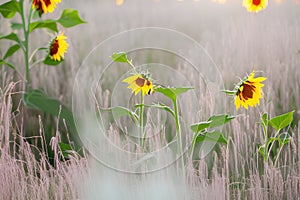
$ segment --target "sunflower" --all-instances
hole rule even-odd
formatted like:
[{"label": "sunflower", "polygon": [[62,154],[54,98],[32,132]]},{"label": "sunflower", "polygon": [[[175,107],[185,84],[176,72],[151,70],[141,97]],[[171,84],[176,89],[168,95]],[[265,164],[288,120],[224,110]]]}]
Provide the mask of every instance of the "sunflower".
[{"label": "sunflower", "polygon": [[68,47],[68,43],[66,41],[67,36],[64,36],[64,33],[61,33],[61,34],[55,37],[52,41],[50,45],[49,52],[49,54],[52,60],[59,61],[61,61],[64,57],[64,55],[67,51]]},{"label": "sunflower", "polygon": [[149,95],[153,93],[154,89],[152,82],[149,77],[143,74],[139,74],[137,73],[123,80],[122,82],[125,82],[129,84],[128,88],[132,90],[135,94],[136,96],[141,90],[142,92],[142,96],[144,96],[147,94]]},{"label": "sunflower", "polygon": [[32,7],[38,11],[39,11],[40,15],[48,12],[50,13],[53,12],[56,6],[56,4],[60,3],[62,1],[60,0],[33,0],[32,5]]},{"label": "sunflower", "polygon": [[236,86],[235,101],[236,109],[238,109],[241,105],[247,109],[248,109],[248,106],[255,107],[253,106],[259,105],[260,101],[262,97],[262,86],[263,88],[264,84],[260,83],[267,79],[264,77],[260,77],[254,78],[255,72],[253,71],[250,75],[246,77]]},{"label": "sunflower", "polygon": [[266,8],[268,4],[268,0],[243,0],[243,5],[248,11],[249,12],[256,12],[256,13]]}]

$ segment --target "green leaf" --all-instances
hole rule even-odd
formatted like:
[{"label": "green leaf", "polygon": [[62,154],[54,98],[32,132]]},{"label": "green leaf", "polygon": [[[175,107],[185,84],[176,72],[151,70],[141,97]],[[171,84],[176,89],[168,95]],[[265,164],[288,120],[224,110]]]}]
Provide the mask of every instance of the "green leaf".
[{"label": "green leaf", "polygon": [[150,108],[156,108],[162,110],[164,110],[168,112],[174,117],[175,115],[173,110],[168,106],[162,103],[158,103],[158,104],[149,105],[139,104],[135,105],[135,107],[140,107],[142,106]]},{"label": "green leaf", "polygon": [[12,30],[21,30],[23,28],[23,24],[22,23],[12,22],[11,21],[11,26]]},{"label": "green leaf", "polygon": [[11,46],[7,51],[3,58],[3,60],[4,60],[9,57],[13,55],[14,53],[20,49],[20,45],[18,44],[14,44],[16,45]]},{"label": "green leaf", "polygon": [[293,115],[294,111],[292,111],[287,113],[286,113],[275,117],[269,120],[269,124],[278,131],[279,131],[284,128],[288,126],[292,121],[293,119]]},{"label": "green leaf", "polygon": [[120,52],[116,53],[113,53],[111,57],[113,61],[114,60],[116,62],[123,62],[127,63],[130,62],[127,57],[127,54],[124,52]]},{"label": "green leaf", "polygon": [[20,7],[19,3],[14,0],[12,0],[0,5],[0,12],[4,18],[13,18],[18,11],[20,14]]},{"label": "green leaf", "polygon": [[176,101],[177,97],[177,96],[190,90],[194,88],[188,87],[176,87],[178,88],[172,87],[174,88],[168,87],[158,87],[154,89],[156,90],[155,91],[163,94],[169,98],[173,101]]},{"label": "green leaf", "polygon": [[236,91],[228,90],[221,90],[221,92],[223,92],[229,95],[236,95],[237,92]]},{"label": "green leaf", "polygon": [[24,92],[23,99],[24,105],[28,108],[40,110],[44,112],[52,115],[58,117],[58,115],[61,123],[64,118],[66,123],[68,130],[71,134],[69,135],[78,143],[76,144],[80,144],[80,140],[77,136],[77,132],[72,112],[66,107],[64,105],[63,106],[59,100],[48,97],[42,90],[32,90],[25,93]]},{"label": "green leaf", "polygon": [[287,132],[283,132],[285,133],[282,133],[279,135],[280,143],[283,145],[287,144],[287,142],[288,144],[291,138],[291,137]]},{"label": "green leaf", "polygon": [[3,39],[11,40],[16,42],[19,43],[20,41],[19,37],[14,33],[10,33],[9,35],[4,36],[0,36],[0,40]]},{"label": "green leaf", "polygon": [[227,144],[228,142],[227,138],[219,131],[214,131],[212,132],[206,132],[202,134],[199,134],[196,139],[196,144],[204,141],[216,142],[218,143]]},{"label": "green leaf", "polygon": [[68,158],[69,153],[73,150],[70,144],[62,143],[64,142],[59,142],[58,144],[61,150],[64,157],[67,158]]},{"label": "green leaf", "polygon": [[191,125],[191,127],[190,127],[193,132],[197,134],[199,132],[209,127],[211,123],[211,121],[205,121],[207,122],[202,122],[195,124]]},{"label": "green leaf", "polygon": [[268,113],[264,113],[262,116],[261,120],[262,126],[264,130],[264,133],[266,133],[269,121],[268,118]]},{"label": "green leaf", "polygon": [[80,18],[80,17],[77,10],[71,9],[65,9],[62,13],[60,17],[57,21],[59,23],[63,26],[63,27],[68,28],[75,26],[79,24],[88,23],[84,21]]},{"label": "green leaf", "polygon": [[225,124],[231,121],[231,120],[236,118],[236,116],[230,116],[227,114],[222,114],[218,115],[214,115],[209,118],[208,121],[211,121],[210,126],[211,128],[214,127],[220,126]]},{"label": "green leaf", "polygon": [[101,108],[102,111],[108,111],[112,112],[115,120],[117,120],[122,117],[125,116],[127,116],[131,118],[136,123],[138,123],[138,118],[137,114],[126,108],[121,106],[116,106],[118,107],[113,107],[105,109],[106,108]]},{"label": "green leaf", "polygon": [[43,62],[43,63],[47,65],[56,66],[64,61],[64,59],[62,59],[59,61],[58,61],[51,59],[50,55],[47,55]]},{"label": "green leaf", "polygon": [[53,20],[47,19],[49,20],[38,21],[30,23],[29,30],[29,32],[31,32],[36,29],[42,28],[46,28],[52,31],[57,32],[58,32],[57,24],[55,20]]},{"label": "green leaf", "polygon": [[11,68],[15,70],[16,70],[16,67],[14,65],[3,60],[0,60],[0,67],[2,65],[6,65]]}]

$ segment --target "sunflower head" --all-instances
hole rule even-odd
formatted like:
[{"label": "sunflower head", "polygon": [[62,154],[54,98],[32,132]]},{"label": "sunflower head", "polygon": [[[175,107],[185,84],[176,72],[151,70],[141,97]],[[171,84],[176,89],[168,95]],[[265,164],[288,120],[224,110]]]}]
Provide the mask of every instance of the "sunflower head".
[{"label": "sunflower head", "polygon": [[49,56],[50,54],[51,59],[59,62],[59,61],[63,60],[64,56],[64,55],[67,51],[68,47],[68,43],[66,41],[67,36],[64,36],[64,33],[61,33],[61,34],[55,37],[52,41],[50,45],[49,52]]},{"label": "sunflower head", "polygon": [[243,5],[247,10],[249,12],[254,12],[256,13],[266,8],[268,4],[268,0],[243,0]]},{"label": "sunflower head", "polygon": [[40,15],[44,14],[48,12],[50,13],[53,12],[56,6],[56,4],[60,3],[62,1],[60,0],[33,0],[32,3],[32,7],[38,11],[39,11]]},{"label": "sunflower head", "polygon": [[254,78],[255,72],[253,71],[250,75],[246,77],[236,85],[235,91],[236,89],[235,100],[236,109],[237,109],[241,106],[245,107],[247,110],[249,106],[253,107],[260,104],[260,100],[262,97],[262,86],[263,88],[264,84],[260,83],[267,79],[264,77],[260,77]]},{"label": "sunflower head", "polygon": [[149,95],[153,93],[154,91],[154,87],[151,79],[149,75],[150,74],[139,73],[137,73],[133,75],[129,77],[128,77],[121,82],[125,82],[129,84],[128,88],[132,90],[132,91],[136,96],[140,91],[142,92],[142,96],[144,96],[147,94]]}]

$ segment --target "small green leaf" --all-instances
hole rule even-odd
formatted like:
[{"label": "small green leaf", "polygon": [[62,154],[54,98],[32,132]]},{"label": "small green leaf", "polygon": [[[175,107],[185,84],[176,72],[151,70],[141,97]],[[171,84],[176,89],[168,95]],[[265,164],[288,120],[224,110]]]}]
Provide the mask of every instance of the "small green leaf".
[{"label": "small green leaf", "polygon": [[136,104],[135,107],[140,107],[142,106],[150,108],[156,108],[162,110],[164,110],[168,112],[174,117],[175,115],[173,110],[168,106],[162,103],[157,103],[159,104],[148,105],[140,104]]},{"label": "small green leaf", "polygon": [[58,32],[57,24],[55,20],[53,20],[47,19],[49,20],[38,21],[30,23],[29,30],[29,32],[31,32],[36,29],[42,28],[46,28],[52,31],[57,32]]},{"label": "small green leaf", "polygon": [[267,155],[265,150],[265,146],[263,145],[261,145],[258,150],[258,152],[263,158],[265,162],[267,159]]},{"label": "small green leaf", "polygon": [[228,90],[221,90],[221,92],[223,92],[229,95],[236,95],[237,92],[236,91]]},{"label": "small green leaf", "polygon": [[192,131],[196,134],[201,131],[209,127],[211,123],[211,121],[205,121],[207,122],[202,122],[194,124],[193,123],[190,127]]},{"label": "small green leaf", "polygon": [[2,65],[6,65],[11,68],[15,70],[16,70],[16,67],[14,65],[3,60],[0,60],[0,67]]},{"label": "small green leaf", "polygon": [[177,96],[190,90],[194,88],[188,87],[176,87],[178,88],[172,87],[173,88],[169,87],[158,87],[154,89],[156,90],[155,91],[163,94],[169,98],[173,101],[176,101],[177,97]]},{"label": "small green leaf", "polygon": [[23,24],[22,23],[12,22],[11,21],[11,26],[12,30],[21,30],[23,28]]},{"label": "small green leaf", "polygon": [[118,107],[113,107],[105,109],[103,108],[100,109],[103,111],[108,111],[112,112],[115,120],[117,120],[122,117],[124,116],[128,116],[136,123],[138,123],[138,117],[135,113],[130,110],[126,108],[121,106],[116,106]]},{"label": "small green leaf", "polygon": [[11,40],[16,42],[19,43],[20,41],[19,37],[14,33],[10,33],[9,35],[4,36],[0,36],[0,40],[3,39]]},{"label": "small green leaf", "polygon": [[42,62],[47,65],[56,66],[64,61],[64,59],[62,59],[59,61],[58,61],[51,59],[50,55],[47,55],[44,61]]},{"label": "small green leaf", "polygon": [[227,144],[228,142],[227,138],[219,131],[214,131],[212,132],[206,132],[202,134],[199,134],[196,139],[196,144],[204,141],[207,141],[220,143]]},{"label": "small green leaf", "polygon": [[60,17],[57,21],[59,23],[63,26],[63,27],[68,28],[75,26],[79,24],[88,23],[84,21],[80,18],[80,17],[77,10],[71,9],[65,9],[62,13]]},{"label": "small green leaf", "polygon": [[20,45],[18,44],[14,44],[16,45],[11,46],[7,51],[3,58],[3,60],[4,60],[9,57],[13,55],[14,53],[20,49]]},{"label": "small green leaf", "polygon": [[286,113],[275,117],[269,120],[269,124],[278,131],[279,131],[284,128],[288,126],[292,121],[293,119],[293,115],[294,111],[292,111],[287,113]]},{"label": "small green leaf", "polygon": [[230,116],[227,114],[222,114],[218,115],[214,115],[209,118],[208,121],[211,121],[210,126],[211,128],[214,127],[220,126],[225,124],[231,121],[231,120],[236,118],[236,116]]},{"label": "small green leaf", "polygon": [[130,62],[127,57],[127,54],[124,52],[120,52],[116,53],[113,53],[111,57],[113,61],[114,60],[116,62],[123,62],[127,63]]},{"label": "small green leaf", "polygon": [[18,2],[14,0],[12,0],[0,5],[0,12],[4,18],[13,18],[17,12],[20,12],[20,6]]}]

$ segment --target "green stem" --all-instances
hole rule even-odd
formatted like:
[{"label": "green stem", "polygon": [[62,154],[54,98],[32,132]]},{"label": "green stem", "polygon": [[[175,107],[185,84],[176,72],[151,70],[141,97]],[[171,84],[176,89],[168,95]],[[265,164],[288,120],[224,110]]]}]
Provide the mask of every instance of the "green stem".
[{"label": "green stem", "polygon": [[195,143],[196,145],[196,140],[199,134],[197,133],[195,133],[192,140],[192,146],[190,152],[190,158],[192,159],[194,151]]},{"label": "green stem", "polygon": [[139,111],[140,127],[140,137],[142,148],[144,147],[144,126],[143,128],[144,122],[143,116],[144,114],[144,97],[142,91],[140,92],[141,94],[141,98],[140,96],[141,106]]},{"label": "green stem", "polygon": [[282,150],[284,145],[282,144],[280,144],[280,148],[277,154],[274,162],[274,166],[276,166],[278,161],[279,156]]},{"label": "green stem", "polygon": [[30,5],[30,9],[29,14],[27,20],[27,24],[26,21],[26,14],[24,10],[24,0],[20,0],[21,14],[22,22],[23,26],[24,38],[24,43],[23,41],[24,47],[24,55],[25,63],[26,81],[26,89],[28,89],[28,86],[30,85],[30,81],[29,64],[29,30],[32,13],[32,8]]},{"label": "green stem", "polygon": [[173,102],[174,108],[175,118],[176,128],[176,132],[178,147],[178,154],[181,155],[182,153],[181,135],[181,130],[179,120],[179,115],[177,103],[177,99],[176,98]]}]

